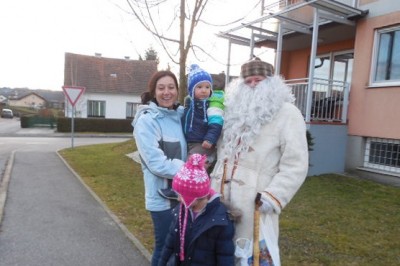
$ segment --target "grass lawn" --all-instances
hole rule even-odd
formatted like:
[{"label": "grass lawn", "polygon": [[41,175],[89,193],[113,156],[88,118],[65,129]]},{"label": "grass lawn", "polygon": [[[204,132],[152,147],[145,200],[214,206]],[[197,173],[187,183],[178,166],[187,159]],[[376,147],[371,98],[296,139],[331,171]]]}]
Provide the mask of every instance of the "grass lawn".
[{"label": "grass lawn", "polygon": [[[291,202],[283,211],[280,218],[280,244],[282,265],[400,265],[400,189],[354,178],[331,174],[309,177]],[[152,222],[149,214],[144,208],[144,194],[143,179],[140,165],[125,155],[136,150],[134,140],[120,143],[104,144],[77,147],[60,151],[61,155],[121,221],[141,242],[151,253],[153,241]]]}]

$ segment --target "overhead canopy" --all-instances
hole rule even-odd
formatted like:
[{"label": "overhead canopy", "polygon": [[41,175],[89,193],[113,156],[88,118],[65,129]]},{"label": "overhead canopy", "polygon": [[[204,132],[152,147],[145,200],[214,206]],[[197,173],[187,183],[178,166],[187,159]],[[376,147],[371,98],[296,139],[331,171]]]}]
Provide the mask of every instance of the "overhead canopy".
[{"label": "overhead canopy", "polygon": [[[319,12],[319,35],[318,42],[329,43],[354,38],[355,32],[355,20],[366,15],[368,12],[351,6],[342,2],[353,2],[351,1],[317,0],[300,0],[296,1],[278,1],[264,8],[264,15],[257,19],[243,24],[224,32],[220,32],[217,36],[229,39],[231,43],[241,45],[259,47],[264,46],[272,48],[276,48],[276,44],[280,35],[283,39],[282,50],[290,50],[309,47],[311,42],[313,27],[313,16],[314,8],[317,8]],[[284,2],[290,2],[294,4],[284,5]]]}]

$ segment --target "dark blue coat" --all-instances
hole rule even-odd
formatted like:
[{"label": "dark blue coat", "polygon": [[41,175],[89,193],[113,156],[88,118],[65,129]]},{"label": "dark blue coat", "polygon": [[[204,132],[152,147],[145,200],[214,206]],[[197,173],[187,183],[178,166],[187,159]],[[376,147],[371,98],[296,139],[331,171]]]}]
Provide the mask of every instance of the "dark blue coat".
[{"label": "dark blue coat", "polygon": [[[204,212],[202,213],[193,221],[189,212],[188,217],[185,236],[185,260],[181,262],[179,259],[180,242],[179,235],[179,212],[180,204],[173,211],[175,218],[172,224],[158,265],[161,266],[179,265],[202,266],[211,265],[226,266],[230,266],[234,265],[234,245],[233,241],[234,233],[234,227],[233,222],[228,216],[227,209],[220,201],[219,196],[207,204]],[[182,217],[186,213],[183,210]]]},{"label": "dark blue coat", "polygon": [[212,144],[216,144],[221,134],[222,129],[222,125],[215,123],[209,123],[207,113],[207,109],[209,106],[209,102],[206,100],[194,100],[193,105],[191,103],[192,99],[188,97],[185,100],[184,116],[182,117],[185,136],[188,143],[201,143],[206,140]]}]

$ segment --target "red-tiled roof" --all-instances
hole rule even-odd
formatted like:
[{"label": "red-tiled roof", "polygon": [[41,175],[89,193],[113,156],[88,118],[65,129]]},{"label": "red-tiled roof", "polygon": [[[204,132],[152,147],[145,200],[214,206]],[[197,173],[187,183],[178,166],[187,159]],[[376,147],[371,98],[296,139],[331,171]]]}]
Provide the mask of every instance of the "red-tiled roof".
[{"label": "red-tiled roof", "polygon": [[91,56],[68,53],[65,53],[64,86],[72,85],[77,86],[82,86],[86,88],[86,92],[97,93],[130,94],[135,94],[139,95],[147,89],[148,82],[151,77],[157,70],[157,65],[156,61],[150,60],[136,60],[122,59],[106,58],[98,56]]}]

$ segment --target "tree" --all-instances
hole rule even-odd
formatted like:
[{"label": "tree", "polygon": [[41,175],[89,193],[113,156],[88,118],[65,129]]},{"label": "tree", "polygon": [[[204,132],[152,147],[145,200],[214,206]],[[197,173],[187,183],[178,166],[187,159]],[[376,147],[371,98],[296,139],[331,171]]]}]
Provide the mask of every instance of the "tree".
[{"label": "tree", "polygon": [[155,60],[159,65],[159,61],[158,54],[153,48],[154,47],[152,47],[148,48],[145,52],[145,60]]},{"label": "tree", "polygon": [[[165,0],[127,0],[127,1],[134,15],[145,28],[148,31],[158,40],[172,62],[179,65],[179,82],[180,86],[179,91],[179,101],[182,103],[186,93],[186,63],[190,50],[195,54],[194,47],[192,41],[195,29],[208,2],[208,0],[198,0],[190,1],[180,0],[179,7],[175,6],[173,13],[170,6],[169,11],[173,15],[169,24],[164,21],[160,21],[158,18],[167,14],[165,12],[160,12],[162,5],[169,2]],[[162,23],[170,27],[177,24],[179,18],[179,38],[176,36],[166,36],[160,24]],[[179,60],[176,60],[173,52],[172,52],[169,44],[174,44],[174,45],[179,53]],[[190,23],[189,24],[188,30],[186,30],[186,22]],[[159,24],[155,24],[157,20]],[[202,50],[199,46],[198,49]]]}]

